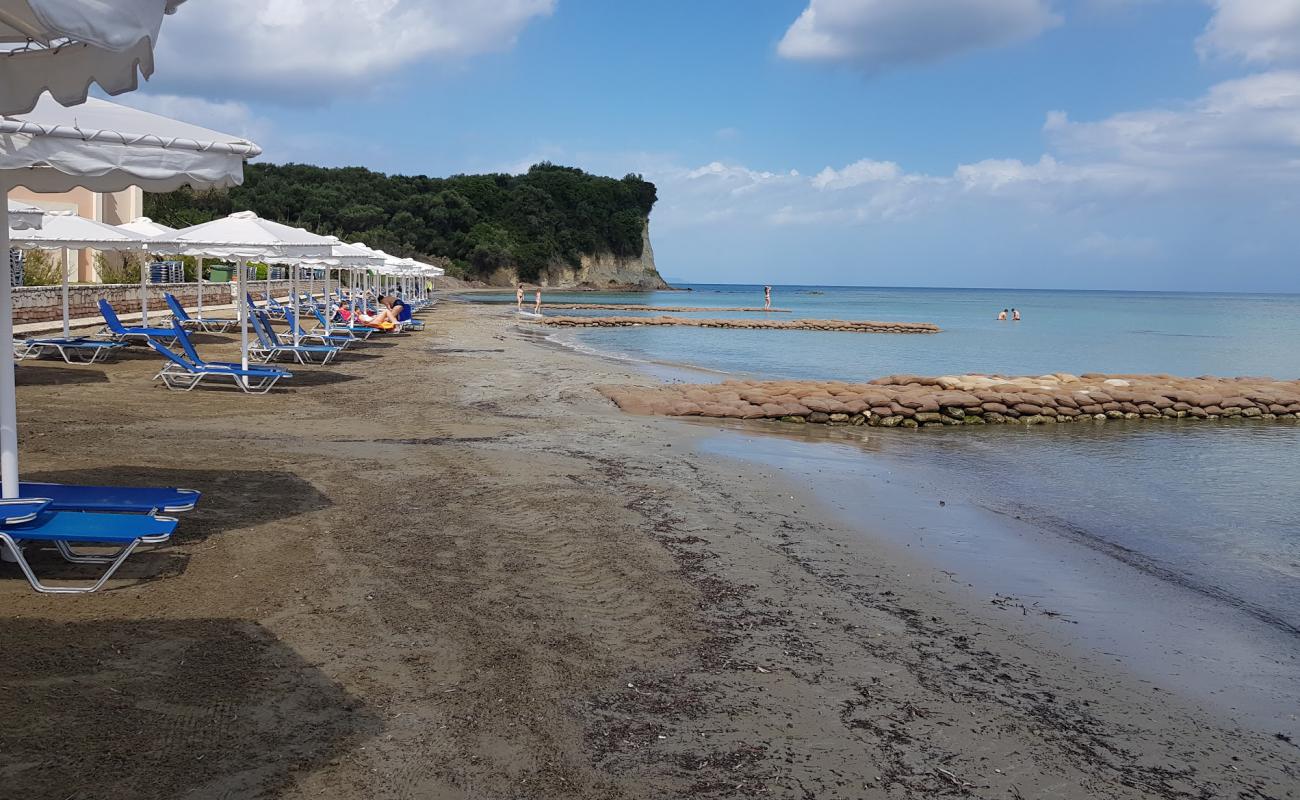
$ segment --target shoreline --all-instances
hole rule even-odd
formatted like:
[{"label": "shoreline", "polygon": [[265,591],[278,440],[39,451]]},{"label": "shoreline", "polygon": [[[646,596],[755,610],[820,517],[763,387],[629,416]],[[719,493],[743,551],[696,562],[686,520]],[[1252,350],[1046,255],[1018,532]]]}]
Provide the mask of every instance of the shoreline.
[{"label": "shoreline", "polygon": [[[89,368],[35,364],[22,370],[19,400],[25,474],[55,479],[196,485],[206,493],[175,546],[131,564],[113,591],[73,600],[31,594],[20,578],[0,582],[11,615],[0,623],[7,728],[0,736],[15,761],[8,780],[34,797],[65,797],[79,791],[106,798],[195,796],[306,797],[929,797],[944,794],[1143,798],[1250,792],[1285,798],[1297,784],[1295,746],[1255,733],[1116,672],[1047,647],[1009,623],[947,595],[942,573],[898,560],[821,507],[819,497],[766,468],[696,451],[705,437],[698,423],[621,414],[594,391],[594,384],[637,379],[627,366],[543,340],[491,307],[445,302],[426,317],[428,332],[383,342],[331,371],[303,370],[304,384],[250,403],[221,392],[172,393],[147,388],[154,361],[143,355]],[[123,762],[120,752],[161,742],[169,758]],[[70,749],[87,768],[73,774],[52,767]],[[212,336],[199,345],[218,358],[231,340]],[[365,391],[381,371],[390,377],[382,397]],[[71,737],[56,747],[51,729]]]}]

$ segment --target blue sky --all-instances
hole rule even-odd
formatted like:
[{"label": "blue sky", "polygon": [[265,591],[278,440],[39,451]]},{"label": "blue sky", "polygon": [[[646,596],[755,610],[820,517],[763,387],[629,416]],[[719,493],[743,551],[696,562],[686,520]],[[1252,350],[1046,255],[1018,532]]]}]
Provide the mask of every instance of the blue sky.
[{"label": "blue sky", "polygon": [[361,165],[389,172],[434,174],[521,169],[543,158],[617,176],[638,171],[660,186],[651,235],[664,274],[697,281],[919,285],[1300,291],[1300,0],[790,0],[631,3],[588,0],[319,0],[228,0],[187,4],[164,25],[156,75],[148,87],[122,101],[255,138],[268,160]]}]

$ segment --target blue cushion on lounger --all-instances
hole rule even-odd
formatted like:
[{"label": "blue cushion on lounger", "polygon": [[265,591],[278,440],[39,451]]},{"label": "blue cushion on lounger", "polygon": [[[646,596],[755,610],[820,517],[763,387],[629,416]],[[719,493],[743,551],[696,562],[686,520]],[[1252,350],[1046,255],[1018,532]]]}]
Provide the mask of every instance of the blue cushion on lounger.
[{"label": "blue cushion on lounger", "polygon": [[199,491],[188,489],[166,488],[88,486],[34,482],[21,482],[20,487],[20,496],[30,498],[47,498],[51,500],[47,510],[143,513],[157,512],[170,513],[192,510],[201,496]]}]

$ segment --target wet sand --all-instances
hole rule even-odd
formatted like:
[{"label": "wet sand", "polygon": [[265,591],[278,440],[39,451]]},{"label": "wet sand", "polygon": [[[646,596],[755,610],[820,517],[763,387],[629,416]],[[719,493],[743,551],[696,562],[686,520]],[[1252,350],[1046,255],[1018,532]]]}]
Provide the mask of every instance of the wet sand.
[{"label": "wet sand", "polygon": [[[944,576],[870,541],[823,508],[811,490],[698,448],[703,426],[619,413],[592,386],[639,379],[620,364],[557,348],[501,309],[445,303],[426,316],[428,331],[375,344],[330,370],[296,368],[295,388],[256,399],[224,391],[167,392],[148,383],[158,363],[143,353],[92,368],[26,361],[19,369],[23,472],[36,479],[191,486],[206,493],[171,547],[133,558],[111,590],[85,597],[36,596],[10,564],[3,567],[0,673],[1,796],[32,798],[634,798],[655,797],[924,798],[951,795],[997,798],[1292,797],[1300,793],[1295,745],[1248,730],[1116,671],[1049,647],[1003,615],[956,601],[938,588]],[[199,351],[217,358],[233,354],[231,337],[204,336]]]}]

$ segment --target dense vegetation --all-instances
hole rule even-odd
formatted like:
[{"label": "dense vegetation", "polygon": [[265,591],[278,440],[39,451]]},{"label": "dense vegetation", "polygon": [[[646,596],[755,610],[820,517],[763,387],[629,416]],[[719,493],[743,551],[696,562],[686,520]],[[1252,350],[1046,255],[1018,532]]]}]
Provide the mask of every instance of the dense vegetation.
[{"label": "dense vegetation", "polygon": [[541,163],[521,175],[458,175],[446,178],[388,175],[361,168],[327,168],[298,164],[251,164],[246,168],[244,185],[230,190],[197,193],[189,189],[145,197],[145,214],[163,224],[181,228],[240,210],[251,210],[266,218],[373,246],[401,256],[447,257],[455,275],[484,275],[500,267],[515,267],[524,280],[534,280],[549,263],[566,262],[576,266],[581,255],[607,252],[626,257],[641,253],[643,225],[656,200],[656,186],[633,174],[620,180],[587,174],[579,169]]}]

